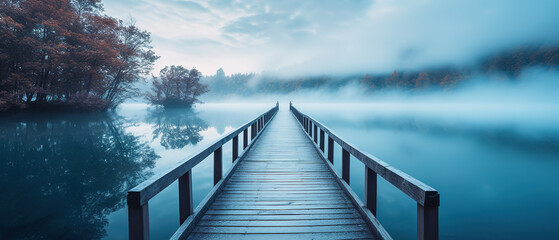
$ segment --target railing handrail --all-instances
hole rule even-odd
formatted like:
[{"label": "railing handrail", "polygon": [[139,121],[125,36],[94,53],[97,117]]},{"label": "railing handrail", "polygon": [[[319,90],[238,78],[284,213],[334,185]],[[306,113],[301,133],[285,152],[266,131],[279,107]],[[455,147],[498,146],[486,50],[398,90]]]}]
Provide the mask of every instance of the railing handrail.
[{"label": "railing handrail", "polygon": [[219,139],[215,140],[204,149],[190,155],[177,163],[177,166],[171,169],[166,170],[166,171],[153,176],[128,191],[129,200],[142,205],[161,191],[178,179],[173,176],[180,176],[189,171],[198,164],[227,142],[248,128],[262,117],[277,108],[274,107],[243,125],[234,131],[227,134]]},{"label": "railing handrail", "polygon": [[[440,204],[440,196],[437,190],[370,154],[360,150],[341,138],[324,125],[308,115],[302,113],[290,103],[290,109],[301,125],[304,131],[308,134],[309,138],[317,144],[317,149],[323,154],[325,150],[324,146],[325,138],[325,133],[328,134],[328,159],[333,165],[334,157],[333,143],[336,142],[342,147],[342,175],[341,179],[349,185],[350,173],[350,155],[352,155],[364,164],[366,169],[365,178],[365,205],[376,217],[377,189],[377,183],[376,176],[379,175],[401,191],[417,202],[417,217],[418,239],[438,239],[438,208]],[[320,139],[318,136],[320,131]]]},{"label": "railing handrail", "polygon": [[357,159],[369,167],[386,180],[420,204],[424,206],[426,205],[439,205],[438,197],[434,197],[438,195],[437,190],[385,162],[365,151],[361,151],[352,144],[345,140],[339,137],[334,132],[318,121],[308,115],[302,113],[292,105],[293,110],[310,120],[336,141],[341,146],[348,151]]},{"label": "railing handrail", "polygon": [[[273,117],[279,108],[279,101],[275,106],[262,114],[233,131],[214,141],[206,148],[195,153],[177,163],[177,166],[156,175],[141,183],[128,191],[127,198],[129,225],[129,239],[149,239],[149,220],[148,201],[174,182],[178,180],[179,190],[179,221],[181,225],[188,219],[192,220],[199,219],[199,213],[193,212],[192,189],[192,168],[208,157],[213,154],[214,162],[213,170],[214,174],[214,187],[212,191],[221,186],[223,181],[222,150],[223,145],[232,139],[232,156],[233,166],[238,166],[236,159],[242,159],[253,144],[253,140],[257,139],[261,132]],[[239,135],[243,132],[243,141],[241,158],[239,155]],[[250,145],[248,132],[250,127]],[[226,174],[226,178],[231,177]]]}]

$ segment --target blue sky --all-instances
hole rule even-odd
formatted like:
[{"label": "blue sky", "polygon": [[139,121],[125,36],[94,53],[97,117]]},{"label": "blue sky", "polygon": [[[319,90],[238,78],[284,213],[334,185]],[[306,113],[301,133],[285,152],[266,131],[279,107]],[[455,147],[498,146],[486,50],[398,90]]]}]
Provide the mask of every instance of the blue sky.
[{"label": "blue sky", "polygon": [[523,44],[559,43],[559,0],[378,0],[374,1],[366,0],[278,0],[274,1],[240,0],[104,0],[104,6],[108,15],[123,19],[134,18],[138,26],[151,32],[156,53],[162,57],[156,64],[156,73],[166,65],[172,64],[198,68],[205,75],[213,74],[221,66],[227,74],[239,72],[266,72],[283,75],[309,75],[390,72],[395,69],[410,69],[446,65],[466,65],[487,54]]}]

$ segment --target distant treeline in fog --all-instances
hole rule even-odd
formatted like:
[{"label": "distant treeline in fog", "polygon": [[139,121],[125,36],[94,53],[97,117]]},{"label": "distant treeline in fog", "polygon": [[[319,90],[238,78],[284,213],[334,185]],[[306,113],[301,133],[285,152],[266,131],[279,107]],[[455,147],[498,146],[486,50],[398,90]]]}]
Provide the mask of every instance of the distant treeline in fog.
[{"label": "distant treeline in fog", "polygon": [[340,77],[323,76],[287,78],[271,77],[266,74],[249,73],[225,75],[224,70],[220,69],[213,75],[204,77],[202,81],[209,85],[212,94],[250,94],[273,93],[289,93],[299,90],[317,88],[336,89],[351,84],[356,84],[371,92],[384,89],[416,90],[429,89],[451,89],[475,76],[484,75],[501,75],[506,79],[518,77],[526,68],[538,67],[555,71],[559,65],[559,46],[540,46],[536,47],[520,47],[488,57],[474,65],[460,68],[454,67],[447,67],[433,68],[421,71],[415,70],[395,70],[391,73],[381,74],[359,74]]}]

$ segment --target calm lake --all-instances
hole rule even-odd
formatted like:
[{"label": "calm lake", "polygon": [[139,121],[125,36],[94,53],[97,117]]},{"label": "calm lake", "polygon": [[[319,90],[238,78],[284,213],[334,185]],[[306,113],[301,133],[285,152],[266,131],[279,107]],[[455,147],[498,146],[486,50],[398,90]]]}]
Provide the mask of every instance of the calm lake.
[{"label": "calm lake", "polygon": [[[154,174],[170,168],[181,160],[272,107],[275,102],[259,104],[204,104],[193,110],[162,110],[143,104],[123,104],[115,113],[93,114],[20,114],[0,116],[0,185],[3,193],[0,197],[0,239],[128,239],[127,211],[125,201],[127,190]],[[310,115],[359,148],[376,156],[438,190],[441,195],[440,218],[440,239],[559,239],[559,126],[558,113],[548,113],[549,108],[527,114],[511,110],[495,111],[426,111],[395,106],[358,104],[321,105],[304,104],[296,106],[303,112]],[[378,218],[395,239],[416,239],[416,203],[391,185],[379,178]],[[178,227],[178,185],[174,183],[149,202],[151,239],[167,239]],[[208,158],[193,169],[194,204],[198,204],[213,186],[213,162]],[[361,198],[363,194],[364,165],[352,158],[350,185]],[[231,142],[223,147],[224,173],[231,164]],[[336,145],[335,165],[340,170],[341,149]],[[281,108],[288,104],[281,101]]]}]

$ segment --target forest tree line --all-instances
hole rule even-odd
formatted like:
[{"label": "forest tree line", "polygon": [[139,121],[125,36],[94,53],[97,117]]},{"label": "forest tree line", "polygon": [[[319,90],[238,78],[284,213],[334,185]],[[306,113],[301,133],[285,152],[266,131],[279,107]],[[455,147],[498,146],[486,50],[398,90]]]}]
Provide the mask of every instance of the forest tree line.
[{"label": "forest tree line", "polygon": [[419,71],[403,71],[395,70],[391,73],[381,74],[350,75],[342,77],[319,76],[315,77],[302,77],[286,79],[261,75],[256,73],[234,74],[226,76],[223,70],[219,69],[215,75],[203,77],[203,82],[207,83],[214,94],[248,94],[271,93],[288,93],[303,89],[314,89],[318,88],[335,89],[351,84],[356,84],[368,92],[372,92],[387,89],[412,90],[439,89],[452,89],[475,76],[482,75],[503,75],[507,77],[518,77],[523,70],[532,67],[540,67],[551,70],[558,70],[559,62],[559,46],[539,46],[537,47],[521,47],[490,56],[473,66],[462,68],[445,67]]}]

